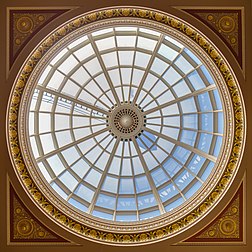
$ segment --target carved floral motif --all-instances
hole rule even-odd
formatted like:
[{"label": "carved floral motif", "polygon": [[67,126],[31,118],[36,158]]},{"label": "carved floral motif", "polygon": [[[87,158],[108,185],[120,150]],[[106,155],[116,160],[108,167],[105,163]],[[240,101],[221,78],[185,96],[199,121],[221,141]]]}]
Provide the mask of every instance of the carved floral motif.
[{"label": "carved floral motif", "polygon": [[219,216],[218,216],[205,228],[192,237],[188,239],[181,243],[182,245],[186,245],[189,243],[197,244],[219,242],[227,243],[232,242],[243,242],[243,183],[240,188],[236,194],[228,205]]},{"label": "carved floral motif", "polygon": [[219,9],[210,10],[194,9],[196,10],[184,9],[184,11],[188,12],[203,22],[217,34],[229,47],[241,65],[242,65],[242,37],[241,16],[241,10],[232,10],[228,11]]},{"label": "carved floral motif", "polygon": [[28,10],[10,10],[10,21],[11,25],[10,28],[10,63],[12,64],[19,53],[24,46],[31,38],[33,36],[43,27],[49,22],[67,10],[32,10],[26,9]]},{"label": "carved floral motif", "polygon": [[11,191],[10,196],[11,206],[10,210],[11,210],[10,216],[11,220],[10,235],[10,242],[23,242],[25,241],[34,242],[44,241],[49,242],[67,242],[67,241],[54,234],[42,225],[30,212],[23,204],[14,191],[14,190],[11,186]]}]

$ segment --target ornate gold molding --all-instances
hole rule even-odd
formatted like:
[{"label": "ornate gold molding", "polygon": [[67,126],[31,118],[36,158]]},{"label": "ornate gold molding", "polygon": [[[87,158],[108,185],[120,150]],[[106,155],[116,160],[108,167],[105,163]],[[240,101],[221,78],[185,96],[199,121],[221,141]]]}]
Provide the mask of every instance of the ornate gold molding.
[{"label": "ornate gold molding", "polygon": [[243,62],[242,55],[242,10],[240,9],[188,9],[184,8],[183,10],[192,15],[204,23],[218,35],[230,49],[239,63],[241,67]]},{"label": "ornate gold molding", "polygon": [[69,10],[69,8],[65,9],[33,9],[9,8],[9,20],[10,24],[9,29],[9,68],[11,67],[18,55],[30,39],[46,25],[59,16]]},{"label": "ornate gold molding", "polygon": [[14,243],[22,245],[24,243],[51,243],[49,244],[56,243],[70,243],[47,228],[33,215],[31,213],[24,205],[18,196],[13,188],[10,183],[9,188],[9,201],[10,207],[9,209],[10,213],[9,224],[10,228],[9,237],[10,244],[14,244]]},{"label": "ornate gold molding", "polygon": [[[54,218],[54,220],[80,236],[103,243],[118,245],[130,245],[146,243],[164,239],[172,236],[186,228],[192,223],[203,216],[218,200],[228,188],[238,170],[243,151],[245,139],[245,117],[243,99],[236,79],[228,64],[215,47],[204,36],[189,25],[180,20],[161,12],[137,8],[119,8],[91,12],[75,19],[59,28],[57,31],[48,37],[40,44],[21,70],[15,83],[9,103],[8,124],[9,147],[15,169],[23,184],[26,189],[45,212]],[[25,153],[22,153],[18,137],[19,132],[18,117],[21,99],[24,91],[25,86],[35,67],[43,56],[51,47],[65,36],[83,26],[99,21],[103,21],[115,18],[133,18],[141,20],[150,20],[157,23],[171,28],[185,36],[202,48],[208,54],[212,61],[218,68],[220,73],[225,80],[233,108],[235,128],[228,164],[220,179],[215,187],[205,198],[202,204],[194,209],[185,216],[174,222],[170,222],[162,227],[153,227],[152,231],[144,232],[140,232],[130,231],[122,233],[114,231],[109,232],[100,230],[99,227],[95,227],[88,223],[84,224],[69,217],[54,205],[45,197],[31,177],[25,165],[24,158]]]},{"label": "ornate gold molding", "polygon": [[178,244],[181,245],[189,245],[187,244],[195,245],[216,244],[220,244],[225,243],[223,244],[243,243],[244,237],[243,231],[245,223],[244,224],[243,207],[243,197],[244,183],[243,181],[238,190],[226,208],[208,225],[204,229],[188,239]]}]

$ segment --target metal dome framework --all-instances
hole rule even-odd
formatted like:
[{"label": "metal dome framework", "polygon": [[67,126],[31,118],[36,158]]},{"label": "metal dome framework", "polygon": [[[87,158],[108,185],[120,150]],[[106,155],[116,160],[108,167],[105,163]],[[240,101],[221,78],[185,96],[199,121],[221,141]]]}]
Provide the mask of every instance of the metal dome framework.
[{"label": "metal dome framework", "polygon": [[39,168],[50,184],[60,196],[79,209],[95,216],[118,221],[135,221],[157,216],[170,211],[180,205],[197,192],[213,169],[221,148],[224,125],[222,105],[216,85],[205,65],[187,48],[170,37],[146,28],[128,27],[117,27],[104,29],[83,36],[60,51],[51,61],[42,73],[34,92],[29,117],[29,132],[32,150]]},{"label": "metal dome framework", "polygon": [[[216,59],[219,55],[201,34],[198,45],[187,37],[198,33],[186,24],[183,36],[179,27],[182,22],[161,13],[140,9],[112,9],[104,12],[103,19],[112,19],[104,25],[96,21],[98,13],[92,13],[70,22],[48,38],[32,56],[35,61],[44,55],[33,71],[29,70],[30,60],[22,71],[32,72],[26,85],[21,106],[21,118],[19,122],[21,132],[22,152],[27,154],[26,147],[31,150],[25,157],[25,163],[30,175],[22,180],[29,191],[34,183],[42,190],[31,194],[37,199],[41,193],[52,202],[56,202],[60,209],[68,209],[63,213],[61,222],[72,230],[90,239],[117,244],[128,242],[143,243],[153,240],[148,232],[154,232],[154,240],[166,238],[181,230],[212,207],[226,187],[228,181],[234,178],[231,172],[227,178],[225,168],[230,167],[232,154],[232,143],[234,127],[232,103],[223,76],[229,68],[223,63],[219,71],[210,58]],[[114,20],[107,14],[111,12],[116,16],[119,10],[123,18],[123,22]],[[21,75],[16,85],[16,90],[23,92]],[[233,88],[237,88],[232,76],[225,81]],[[41,207],[54,216],[50,203]],[[147,21],[141,13],[151,15],[155,21]],[[69,227],[67,214],[70,218],[75,218],[74,226]],[[214,188],[222,181],[223,190],[218,192]],[[208,46],[210,57],[199,47]],[[126,12],[137,13],[133,19],[127,17]],[[188,218],[187,224],[180,224],[179,218]],[[57,43],[53,43],[54,36],[63,38]],[[224,154],[220,147],[223,140],[223,145],[228,151]],[[164,26],[160,24],[166,18],[171,21]],[[17,150],[12,150],[14,161],[19,168],[15,158]],[[84,232],[86,225],[91,226],[88,232]],[[118,234],[109,232],[116,227]],[[86,144],[93,138],[94,145]],[[159,229],[153,229],[153,225],[159,225]],[[238,155],[243,148],[240,144]],[[243,120],[242,109],[239,114]],[[145,19],[139,22],[136,18]],[[12,118],[9,124],[13,127]],[[133,159],[138,163],[135,167]],[[160,216],[149,220],[144,219]],[[67,204],[61,199],[67,199]],[[130,233],[133,227],[135,233]],[[239,158],[234,162],[238,164]]]}]

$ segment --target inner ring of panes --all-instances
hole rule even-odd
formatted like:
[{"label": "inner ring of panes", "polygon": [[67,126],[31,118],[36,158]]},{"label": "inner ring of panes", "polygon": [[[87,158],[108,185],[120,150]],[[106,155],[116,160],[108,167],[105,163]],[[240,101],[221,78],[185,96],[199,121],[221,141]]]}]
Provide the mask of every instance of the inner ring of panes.
[{"label": "inner ring of panes", "polygon": [[[101,218],[119,221],[135,221],[150,218],[170,211],[179,206],[192,196],[203,184],[214,167],[221,146],[223,133],[223,118],[222,105],[217,88],[209,72],[199,59],[188,49],[174,39],[156,32],[142,28],[126,27],[118,27],[95,32],[77,40],[61,51],[49,64],[41,76],[33,95],[29,117],[29,131],[32,150],[39,168],[48,182],[61,197],[80,210]],[[107,119],[110,115],[111,107],[122,102],[137,104],[141,107],[143,115],[146,119],[141,135],[129,142],[114,138],[107,127]],[[127,53],[133,55],[130,61],[124,62]],[[88,55],[83,52],[88,48],[93,52]],[[132,42],[125,37],[135,37]],[[76,61],[75,67],[68,67]],[[126,43],[122,47],[119,43]]]}]

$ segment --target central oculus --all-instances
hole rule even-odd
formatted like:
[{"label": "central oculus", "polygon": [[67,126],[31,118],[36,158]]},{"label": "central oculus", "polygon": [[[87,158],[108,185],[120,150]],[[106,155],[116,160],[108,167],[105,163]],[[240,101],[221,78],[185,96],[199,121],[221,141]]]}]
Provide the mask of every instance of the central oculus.
[{"label": "central oculus", "polygon": [[122,140],[132,140],[132,138],[136,138],[140,135],[143,130],[144,124],[144,117],[143,112],[139,106],[131,104],[123,103],[121,104],[113,107],[107,120],[107,125],[110,129],[110,131],[113,136]]}]

